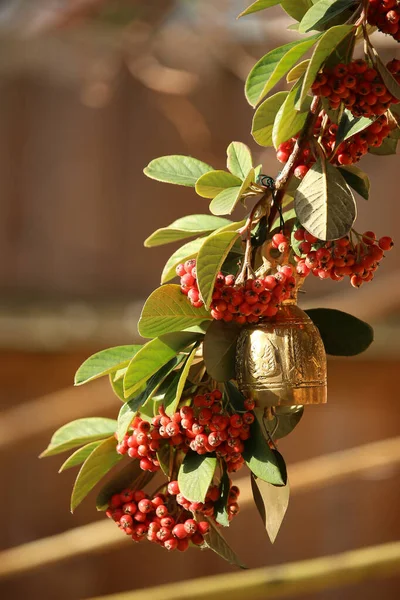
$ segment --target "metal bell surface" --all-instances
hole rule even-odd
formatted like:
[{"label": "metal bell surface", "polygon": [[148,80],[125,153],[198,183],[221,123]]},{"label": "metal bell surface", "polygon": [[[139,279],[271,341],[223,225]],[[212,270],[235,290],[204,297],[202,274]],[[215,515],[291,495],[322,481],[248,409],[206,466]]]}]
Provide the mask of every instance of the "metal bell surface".
[{"label": "metal bell surface", "polygon": [[236,374],[238,386],[243,395],[255,399],[259,408],[275,406],[288,406],[327,403],[327,370],[325,349],[318,330],[306,313],[297,306],[294,299],[283,304],[273,320],[244,328],[239,336],[236,354]]}]

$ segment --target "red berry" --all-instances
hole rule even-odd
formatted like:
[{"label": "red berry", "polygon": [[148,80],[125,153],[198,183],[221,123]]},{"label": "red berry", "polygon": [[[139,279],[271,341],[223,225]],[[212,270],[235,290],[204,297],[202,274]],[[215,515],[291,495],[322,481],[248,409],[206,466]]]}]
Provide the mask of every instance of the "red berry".
[{"label": "red berry", "polygon": [[176,524],[172,531],[172,533],[176,538],[180,539],[184,539],[188,536],[188,532],[186,531],[185,526],[182,522],[181,524]]},{"label": "red berry", "polygon": [[380,248],[384,251],[388,251],[392,248],[394,244],[392,238],[387,236],[380,238],[378,243]]}]

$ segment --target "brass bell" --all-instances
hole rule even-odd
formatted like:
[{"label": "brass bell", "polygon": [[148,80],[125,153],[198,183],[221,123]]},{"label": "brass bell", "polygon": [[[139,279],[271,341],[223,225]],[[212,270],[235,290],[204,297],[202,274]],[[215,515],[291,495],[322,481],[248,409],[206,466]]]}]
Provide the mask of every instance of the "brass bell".
[{"label": "brass bell", "polygon": [[254,399],[260,408],[276,406],[288,406],[327,403],[327,373],[325,349],[318,330],[306,313],[299,308],[294,298],[283,303],[273,320],[263,323],[245,327],[239,335],[236,353],[236,374],[238,386],[243,395]]}]

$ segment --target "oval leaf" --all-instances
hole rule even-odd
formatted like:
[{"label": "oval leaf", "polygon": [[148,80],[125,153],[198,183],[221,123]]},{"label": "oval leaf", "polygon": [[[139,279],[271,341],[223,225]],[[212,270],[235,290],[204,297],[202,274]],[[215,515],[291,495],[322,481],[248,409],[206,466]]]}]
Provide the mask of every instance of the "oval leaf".
[{"label": "oval leaf", "polygon": [[238,232],[226,231],[227,232],[216,233],[206,238],[199,251],[196,264],[197,282],[201,296],[206,307],[208,309],[212,299],[212,295],[214,290],[215,280],[224,262],[232,247],[240,236]]},{"label": "oval leaf", "polygon": [[124,388],[126,397],[131,394],[142,385],[180,352],[199,339],[200,335],[195,333],[185,332],[181,332],[170,335],[166,335],[148,342],[134,358],[129,365],[124,380]]},{"label": "oval leaf", "polygon": [[205,455],[200,455],[194,452],[190,451],[185,457],[179,471],[178,478],[179,487],[180,491],[186,499],[192,502],[204,502],[208,490],[212,482],[217,463],[216,457]]},{"label": "oval leaf", "polygon": [[319,29],[333,19],[346,11],[350,8],[356,9],[358,7],[359,3],[354,0],[320,0],[311,7],[303,17],[299,26],[299,33],[305,33],[315,29]]},{"label": "oval leaf", "polygon": [[251,437],[246,441],[243,456],[247,465],[254,475],[262,480],[275,485],[286,485],[286,474],[282,457],[271,449],[261,430],[259,423],[255,420],[251,428]]},{"label": "oval leaf", "polygon": [[196,193],[202,197],[211,199],[218,195],[221,192],[229,188],[240,186],[242,182],[239,178],[232,174],[222,170],[214,170],[202,176],[196,183]]},{"label": "oval leaf", "polygon": [[146,239],[144,243],[145,247],[153,247],[170,243],[198,235],[205,234],[230,224],[230,220],[206,214],[197,214],[195,215],[189,215],[176,220],[167,227],[158,229]]},{"label": "oval leaf", "polygon": [[339,123],[338,129],[336,135],[335,145],[338,146],[342,141],[346,140],[370,126],[373,122],[372,120],[365,117],[354,117],[351,112],[345,109]]},{"label": "oval leaf", "polygon": [[254,116],[252,126],[252,134],[255,141],[262,146],[273,146],[272,133],[275,119],[279,110],[288,96],[288,92],[279,92],[266,100],[257,109]]},{"label": "oval leaf", "polygon": [[306,59],[295,66],[289,71],[286,77],[287,84],[288,83],[292,83],[290,82],[296,81],[305,73],[308,67],[310,60]]},{"label": "oval leaf", "polygon": [[113,436],[102,442],[89,456],[82,465],[75,482],[71,498],[71,512],[73,512],[93,488],[123,457],[116,452],[116,440]]},{"label": "oval leaf", "polygon": [[297,40],[284,45],[271,51],[260,60],[256,64],[250,72],[246,82],[245,91],[246,97],[249,103],[254,106],[260,102],[267,94],[280,80],[315,43],[320,36],[320,33],[304,40]]},{"label": "oval leaf", "polygon": [[257,0],[252,4],[239,15],[238,18],[257,12],[263,10],[281,3],[281,0]]},{"label": "oval leaf", "polygon": [[353,165],[338,168],[346,181],[347,184],[363,198],[367,201],[369,199],[370,187],[370,181],[367,174],[357,167]]},{"label": "oval leaf", "polygon": [[213,320],[205,336],[203,346],[203,355],[208,374],[214,379],[219,382],[226,382],[235,378],[235,362],[236,344],[240,329],[237,325],[221,321]]},{"label": "oval leaf", "polygon": [[130,460],[130,462],[122,469],[108,482],[103,486],[98,495],[96,501],[96,507],[98,511],[103,511],[107,510],[110,498],[115,494],[120,492],[126,488],[137,490],[143,489],[152,479],[155,475],[155,473],[144,471],[140,468],[139,460]]},{"label": "oval leaf", "polygon": [[69,423],[57,430],[52,437],[49,446],[39,457],[45,457],[55,455],[76,447],[81,446],[90,442],[104,439],[112,435],[116,429],[116,421],[112,419],[95,417],[89,417],[76,420]]},{"label": "oval leaf", "polygon": [[176,387],[174,391],[174,395],[170,400],[168,396],[168,391],[166,392],[164,400],[164,407],[167,415],[171,417],[176,411],[180,401],[186,382],[189,372],[195,357],[198,347],[197,349],[197,345],[192,351],[186,360],[184,365],[178,375]]},{"label": "oval leaf", "polygon": [[374,62],[377,69],[382,78],[383,81],[388,90],[396,99],[400,100],[400,85],[399,83],[392,74],[387,68],[380,58],[374,47],[372,51],[374,55]]},{"label": "oval leaf", "polygon": [[194,187],[197,181],[203,174],[213,170],[212,167],[203,162],[191,157],[178,155],[171,155],[162,157],[152,160],[144,170],[144,174],[149,177],[158,181],[192,187]]},{"label": "oval leaf", "polygon": [[283,406],[275,407],[275,416],[270,420],[265,420],[264,418],[263,411],[256,408],[254,412],[258,420],[261,427],[266,427],[271,437],[275,440],[281,439],[291,433],[300,421],[304,412],[304,407],[300,405],[294,406]]},{"label": "oval leaf", "polygon": [[289,16],[300,22],[304,15],[309,9],[313,4],[312,0],[282,0],[281,3],[282,7]]},{"label": "oval leaf", "polygon": [[85,461],[95,448],[96,448],[100,445],[101,441],[95,441],[97,442],[92,442],[76,450],[62,465],[59,470],[59,473],[71,468],[77,466],[81,464]]},{"label": "oval leaf", "polygon": [[289,482],[284,486],[275,486],[263,481],[251,474],[251,483],[254,501],[261,517],[271,542],[274,543],[282,523],[288,507],[290,493]]},{"label": "oval leaf", "polygon": [[252,158],[250,150],[244,143],[238,142],[233,142],[228,146],[227,153],[227,167],[231,173],[242,180],[246,178],[253,165],[252,162]]},{"label": "oval leaf", "polygon": [[352,25],[338,25],[331,28],[322,35],[315,48],[303,80],[300,94],[295,106],[299,110],[304,107],[307,97],[308,92],[314,81],[319,71],[326,60],[336,47],[354,28]]},{"label": "oval leaf", "polygon": [[333,240],[341,238],[348,234],[356,218],[356,206],[354,198],[343,176],[339,170],[324,160],[318,159],[302,181],[295,193],[294,206],[298,220],[307,231],[321,240]]},{"label": "oval leaf", "polygon": [[128,345],[115,347],[100,351],[87,359],[79,368],[75,375],[74,385],[79,386],[117,370],[126,367],[135,354],[141,349],[142,345]]},{"label": "oval leaf", "polygon": [[226,468],[225,468],[221,477],[219,489],[220,495],[214,506],[214,514],[216,522],[220,525],[225,527],[229,527],[230,523],[229,518],[229,514],[227,508],[229,496],[230,486],[230,479],[227,472]]},{"label": "oval leaf", "polygon": [[311,98],[307,97],[305,104],[305,111],[301,112],[297,111],[295,106],[302,83],[303,78],[300,78],[298,82],[295,84],[279,110],[274,123],[272,134],[273,143],[276,149],[281,144],[297,134],[303,127],[305,123],[311,103]]},{"label": "oval leaf", "polygon": [[147,300],[143,308],[138,325],[139,334],[145,337],[150,338],[163,335],[172,332],[180,331],[200,324],[206,320],[211,320],[211,314],[203,307],[197,308],[193,307],[187,297],[182,293],[179,285],[171,284],[167,284],[155,290]]},{"label": "oval leaf", "polygon": [[210,523],[210,528],[209,533],[204,536],[205,543],[205,547],[210,549],[218,555],[229,563],[233,565],[237,566],[243,569],[247,568],[241,561],[229,545],[226,540],[217,528],[215,524],[212,520],[207,518],[206,520]]},{"label": "oval leaf", "polygon": [[319,309],[311,309],[306,311],[311,319],[318,328],[324,344],[326,353],[335,356],[353,356],[364,352],[374,340],[374,332],[371,326],[365,322],[347,313],[333,309],[317,308]]}]

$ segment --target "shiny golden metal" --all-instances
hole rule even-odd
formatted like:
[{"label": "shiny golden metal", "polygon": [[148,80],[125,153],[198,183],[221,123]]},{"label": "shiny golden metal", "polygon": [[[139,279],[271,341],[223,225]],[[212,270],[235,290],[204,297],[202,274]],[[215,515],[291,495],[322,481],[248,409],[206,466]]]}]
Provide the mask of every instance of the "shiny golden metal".
[{"label": "shiny golden metal", "polygon": [[255,399],[259,408],[283,405],[287,406],[325,403],[327,399],[327,377],[325,349],[318,330],[306,313],[297,306],[294,298],[284,303],[273,320],[244,328],[239,336],[236,355],[236,375],[239,388],[245,396]]}]

